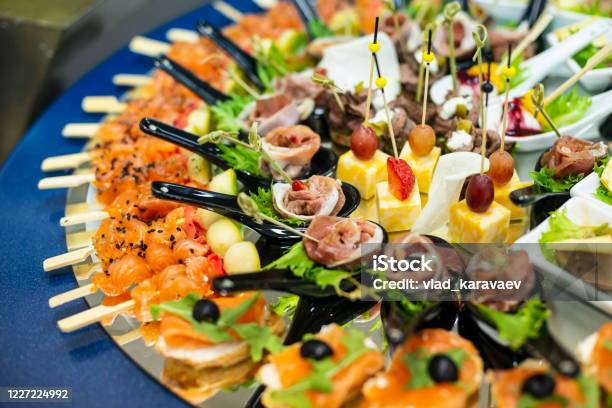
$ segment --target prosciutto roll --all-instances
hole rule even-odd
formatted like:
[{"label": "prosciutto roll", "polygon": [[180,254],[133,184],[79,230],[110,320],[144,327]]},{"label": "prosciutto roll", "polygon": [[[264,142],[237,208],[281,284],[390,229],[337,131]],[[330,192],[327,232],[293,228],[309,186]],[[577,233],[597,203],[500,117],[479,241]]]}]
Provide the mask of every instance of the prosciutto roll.
[{"label": "prosciutto roll", "polygon": [[275,160],[288,175],[292,178],[296,178],[303,174],[309,166],[312,159],[319,149],[321,144],[321,139],[319,135],[306,126],[300,125],[284,127],[277,128],[267,134],[263,140],[263,148],[273,160]]},{"label": "prosciutto roll", "polygon": [[292,184],[282,183],[277,183],[272,186],[272,191],[274,198],[274,203],[276,210],[284,216],[290,218],[295,218],[303,220],[310,220],[318,215],[337,215],[344,205],[346,200],[340,184],[337,180],[326,176],[313,175],[309,179],[302,181],[297,181]]}]

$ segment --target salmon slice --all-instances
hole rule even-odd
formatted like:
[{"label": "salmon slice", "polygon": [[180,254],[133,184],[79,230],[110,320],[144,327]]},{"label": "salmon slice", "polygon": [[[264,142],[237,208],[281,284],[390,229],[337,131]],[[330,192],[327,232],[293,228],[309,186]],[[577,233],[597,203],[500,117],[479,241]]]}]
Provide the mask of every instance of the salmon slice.
[{"label": "salmon slice", "polygon": [[133,285],[143,281],[151,276],[151,270],[145,261],[139,257],[131,254],[127,254],[122,257],[111,264],[108,270],[108,274],[101,272],[95,274],[92,278],[92,283],[107,296],[118,296],[126,292]]},{"label": "salmon slice", "polygon": [[[395,350],[389,369],[366,383],[363,389],[364,400],[361,407],[398,408],[403,407],[426,408],[430,407],[459,408],[466,407],[469,399],[478,389],[481,383],[483,375],[483,364],[475,347],[467,340],[454,333],[439,329],[425,329],[413,336]],[[405,361],[406,358],[418,358],[416,353],[421,353],[425,356],[447,353],[451,350],[460,350],[466,353],[460,367],[458,383],[434,383],[434,385],[410,389],[409,385],[412,375]]]}]

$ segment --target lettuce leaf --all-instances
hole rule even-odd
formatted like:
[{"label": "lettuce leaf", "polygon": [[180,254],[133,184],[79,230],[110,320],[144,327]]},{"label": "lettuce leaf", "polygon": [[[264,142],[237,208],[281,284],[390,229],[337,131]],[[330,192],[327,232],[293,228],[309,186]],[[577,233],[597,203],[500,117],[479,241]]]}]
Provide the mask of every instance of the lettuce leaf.
[{"label": "lettuce leaf", "polygon": [[584,174],[570,175],[561,179],[555,179],[553,170],[543,166],[539,171],[533,171],[528,174],[533,179],[539,190],[546,192],[567,192],[576,184],[586,176]]},{"label": "lettuce leaf", "polygon": [[221,151],[221,156],[230,166],[236,170],[242,170],[258,176],[264,176],[264,175],[259,164],[260,154],[254,151],[239,145],[234,145],[230,146],[220,143],[216,145]]},{"label": "lettuce leaf", "polygon": [[294,218],[284,218],[278,213],[274,207],[273,202],[273,198],[271,190],[259,187],[257,193],[250,193],[251,198],[253,199],[259,208],[262,213],[276,220],[288,225],[296,227],[301,227],[306,225],[308,223],[306,221]]},{"label": "lettuce leaf", "polygon": [[308,22],[308,27],[310,32],[314,38],[313,39],[323,38],[326,37],[330,37],[334,35],[327,25],[318,19],[313,19]]},{"label": "lettuce leaf", "polygon": [[596,198],[603,202],[607,204],[612,205],[612,192],[610,191],[602,185],[600,185],[594,194]]},{"label": "lettuce leaf", "polygon": [[233,93],[230,99],[217,103],[211,107],[212,116],[216,125],[216,129],[231,132],[239,131],[241,127],[237,119],[239,114],[244,110],[245,106],[252,102],[253,98],[248,95],[242,95]]},{"label": "lettuce leaf", "polygon": [[[593,44],[589,44],[588,46],[584,48],[573,56],[573,59],[578,63],[580,67],[584,67],[589,59],[597,53],[601,49]],[[612,56],[609,56],[601,62],[592,69],[596,69],[605,68],[612,65]]]},{"label": "lettuce leaf", "polygon": [[[583,117],[592,104],[589,96],[579,96],[575,88],[570,92],[559,96],[546,106],[546,111],[558,128],[575,123]],[[547,124],[545,129],[550,130]]]},{"label": "lettuce leaf", "polygon": [[296,276],[313,282],[322,288],[332,286],[339,295],[350,297],[354,295],[359,297],[360,291],[359,287],[353,292],[347,293],[339,287],[343,280],[351,278],[351,273],[344,270],[328,269],[316,263],[309,258],[305,250],[302,242],[295,244],[281,257],[264,267],[264,270],[273,268],[284,269],[289,269]]},{"label": "lettuce leaf", "polygon": [[596,226],[581,226],[572,222],[566,214],[566,209],[561,209],[552,213],[548,220],[549,230],[542,233],[539,242],[542,243],[556,242],[571,239],[579,239],[595,237],[610,234],[611,227],[606,223]]},{"label": "lettuce leaf", "polygon": [[519,309],[514,313],[507,313],[501,312],[483,305],[476,305],[479,311],[498,331],[500,338],[508,342],[511,348],[516,350],[523,346],[527,340],[535,338],[539,335],[540,331],[544,324],[550,313],[545,304],[538,299],[531,299],[521,305]]}]

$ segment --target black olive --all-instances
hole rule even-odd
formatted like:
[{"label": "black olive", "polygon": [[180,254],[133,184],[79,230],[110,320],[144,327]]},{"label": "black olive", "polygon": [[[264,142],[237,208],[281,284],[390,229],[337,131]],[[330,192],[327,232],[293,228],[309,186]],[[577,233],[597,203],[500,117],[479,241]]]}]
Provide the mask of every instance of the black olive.
[{"label": "black olive", "polygon": [[428,372],[431,378],[437,383],[457,382],[459,376],[459,371],[457,366],[451,358],[443,354],[435,354],[430,360],[428,366]]},{"label": "black olive", "polygon": [[220,312],[218,307],[214,301],[206,299],[199,299],[194,305],[192,312],[192,316],[196,321],[200,322],[204,321],[214,323],[218,320],[220,316]]},{"label": "black olive", "polygon": [[327,357],[331,357],[333,354],[333,350],[328,344],[323,341],[316,339],[310,339],[303,343],[300,349],[300,354],[303,358],[307,358],[319,361]]},{"label": "black olive", "polygon": [[491,93],[493,90],[493,86],[491,82],[487,81],[482,84],[481,89],[484,93]]},{"label": "black olive", "polygon": [[554,391],[555,387],[555,382],[554,378],[547,374],[541,373],[543,374],[536,374],[531,376],[523,382],[522,389],[522,394],[528,394],[538,399],[546,398],[552,395]]}]

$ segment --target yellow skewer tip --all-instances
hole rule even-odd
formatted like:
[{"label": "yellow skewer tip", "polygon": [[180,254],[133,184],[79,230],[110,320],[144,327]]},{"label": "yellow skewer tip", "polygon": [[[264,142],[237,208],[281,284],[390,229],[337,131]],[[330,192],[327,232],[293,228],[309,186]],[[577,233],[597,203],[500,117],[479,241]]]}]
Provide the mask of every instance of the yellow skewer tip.
[{"label": "yellow skewer tip", "polygon": [[507,67],[509,66],[504,66],[503,68],[502,75],[506,78],[510,79],[514,77],[516,74],[516,68],[513,66]]},{"label": "yellow skewer tip", "polygon": [[431,52],[425,52],[423,55],[423,59],[426,63],[430,63],[435,59],[435,55],[434,53],[430,51]]},{"label": "yellow skewer tip", "polygon": [[379,51],[380,49],[380,43],[376,42],[377,43],[371,42],[368,47],[370,51],[370,52],[375,53]]},{"label": "yellow skewer tip", "polygon": [[375,82],[377,87],[381,89],[385,87],[387,83],[387,80],[383,77],[378,77]]}]

